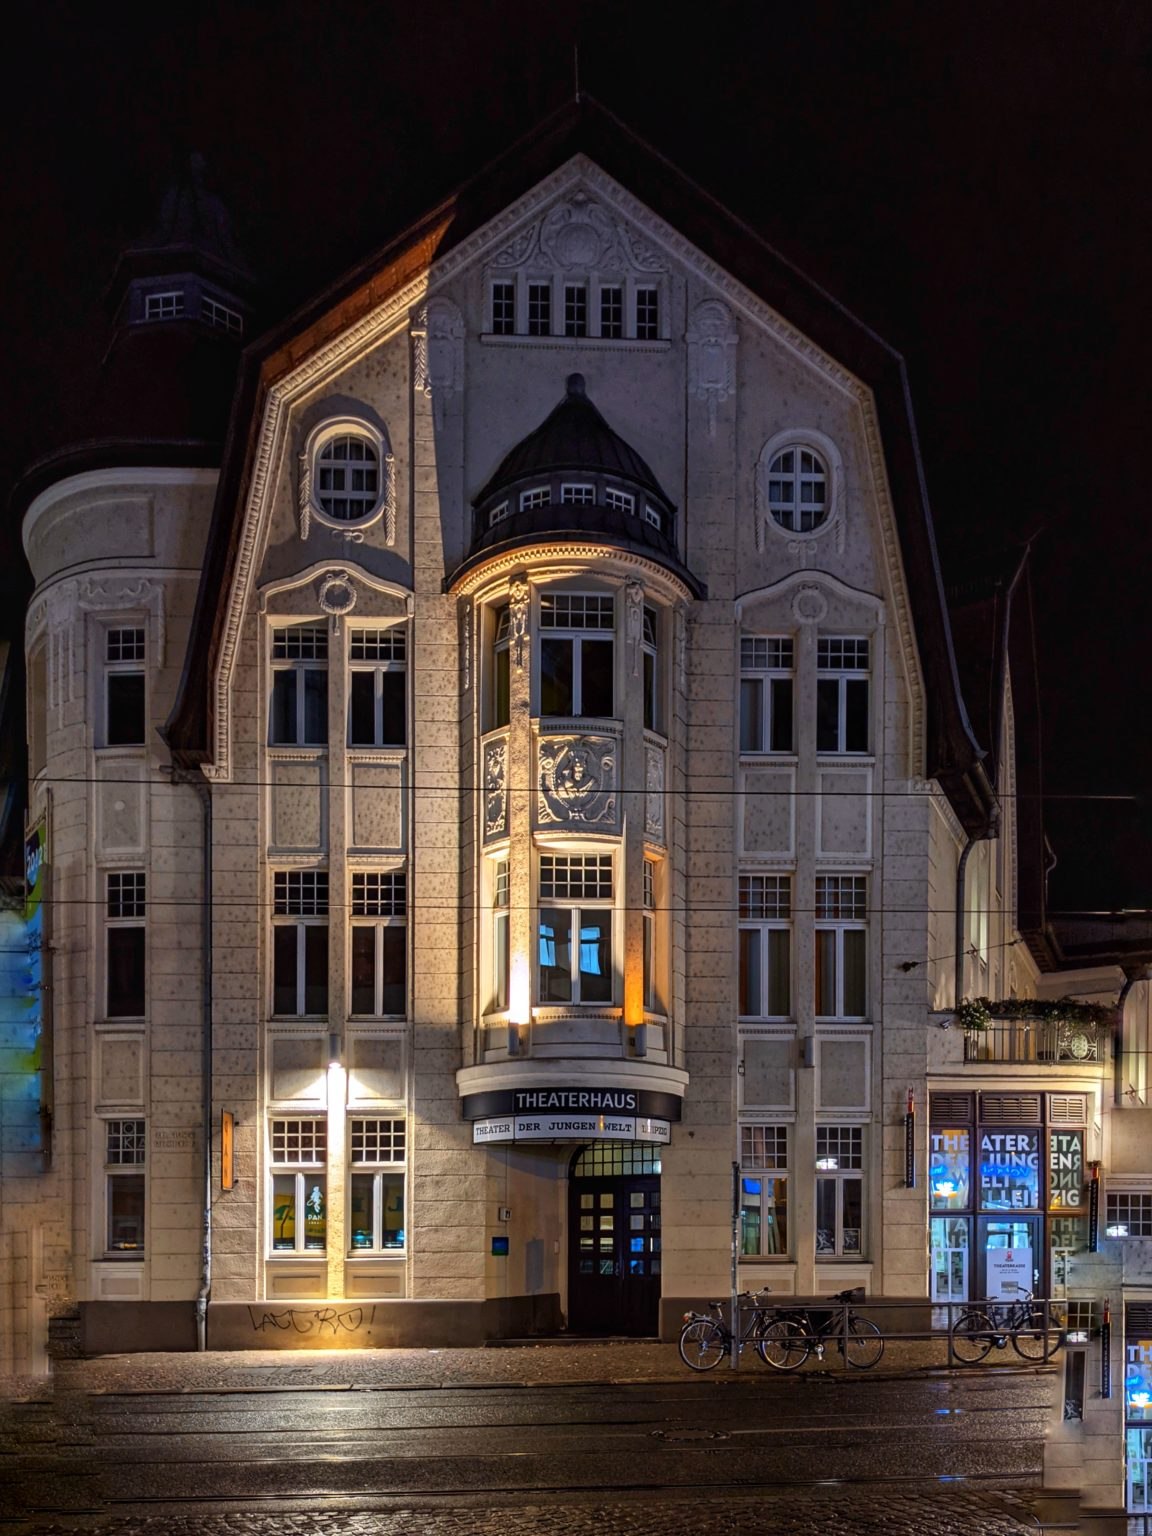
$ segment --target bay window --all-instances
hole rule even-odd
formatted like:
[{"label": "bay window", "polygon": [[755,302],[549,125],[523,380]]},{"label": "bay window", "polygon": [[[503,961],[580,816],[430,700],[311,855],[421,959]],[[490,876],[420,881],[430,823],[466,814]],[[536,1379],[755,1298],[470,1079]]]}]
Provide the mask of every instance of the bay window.
[{"label": "bay window", "polygon": [[791,879],[789,875],[750,875],[739,876],[739,1012],[742,1017],[784,1018],[790,1016]]},{"label": "bay window", "polygon": [[867,876],[827,875],[816,878],[815,977],[815,1013],[818,1018],[864,1018],[867,1012]]},{"label": "bay window", "polygon": [[612,855],[541,855],[539,864],[538,981],[537,993],[540,1004],[571,1003],[612,1003],[614,995],[612,944],[614,883]]},{"label": "bay window", "polygon": [[541,595],[539,620],[540,688],[540,715],[564,717],[579,716],[609,717],[613,715],[615,606],[612,596],[564,593],[548,593]]},{"label": "bay window", "polygon": [[863,1257],[863,1128],[858,1126],[817,1125],[816,1133],[816,1257]]}]

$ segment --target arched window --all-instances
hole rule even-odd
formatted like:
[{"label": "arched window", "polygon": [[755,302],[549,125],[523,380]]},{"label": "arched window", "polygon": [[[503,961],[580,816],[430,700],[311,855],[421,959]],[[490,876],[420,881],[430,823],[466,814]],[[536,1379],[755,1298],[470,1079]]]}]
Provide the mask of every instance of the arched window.
[{"label": "arched window", "polygon": [[797,445],[787,447],[776,453],[768,466],[768,507],[773,520],[783,529],[790,532],[812,532],[827,520],[829,508],[829,474],[823,459],[812,449]]}]

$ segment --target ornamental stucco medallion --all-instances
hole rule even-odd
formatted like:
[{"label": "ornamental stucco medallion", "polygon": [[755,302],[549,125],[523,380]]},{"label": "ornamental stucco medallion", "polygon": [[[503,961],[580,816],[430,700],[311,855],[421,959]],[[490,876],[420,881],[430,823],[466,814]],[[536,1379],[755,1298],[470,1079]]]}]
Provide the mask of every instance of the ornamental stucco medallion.
[{"label": "ornamental stucco medallion", "polygon": [[584,736],[542,739],[538,747],[539,788],[538,819],[541,824],[582,825],[602,825],[614,823],[616,815],[617,744],[613,738]]},{"label": "ornamental stucco medallion", "polygon": [[506,780],[507,740],[500,739],[486,744],[484,751],[484,831],[486,839],[504,835],[507,830],[507,793]]},{"label": "ornamental stucco medallion", "polygon": [[645,749],[645,837],[652,842],[663,844],[665,839],[664,785],[665,781],[665,757],[663,749],[649,742]]}]

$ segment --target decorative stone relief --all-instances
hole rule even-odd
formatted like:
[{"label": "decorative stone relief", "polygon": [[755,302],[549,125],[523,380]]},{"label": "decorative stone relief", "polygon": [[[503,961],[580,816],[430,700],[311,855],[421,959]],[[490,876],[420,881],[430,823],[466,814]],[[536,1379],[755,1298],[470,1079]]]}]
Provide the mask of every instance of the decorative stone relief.
[{"label": "decorative stone relief", "polygon": [[154,618],[152,637],[155,655],[150,661],[157,666],[163,666],[166,640],[165,625],[164,588],[145,576],[137,579],[115,577],[99,578],[90,576],[79,579],[76,602],[80,609],[90,611],[116,611],[147,610]]},{"label": "decorative stone relief", "polygon": [[304,542],[308,539],[314,521],[328,529],[332,537],[347,543],[359,544],[364,542],[367,529],[379,520],[383,527],[385,545],[394,546],[396,535],[396,480],[395,457],[384,442],[380,449],[380,502],[374,514],[348,525],[332,521],[314,501],[312,453],[307,448],[298,455],[297,506],[299,538]]},{"label": "decorative stone relief", "polygon": [[797,590],[792,601],[792,612],[798,622],[804,624],[817,624],[823,621],[828,611],[827,601],[822,592],[815,586],[804,585]]},{"label": "decorative stone relief", "polygon": [[731,310],[719,300],[706,300],[696,307],[686,334],[688,361],[689,392],[693,397],[707,403],[709,436],[715,435],[718,406],[734,395],[736,386],[735,359],[738,336]]},{"label": "decorative stone relief", "polygon": [[642,651],[643,631],[644,590],[641,582],[629,581],[625,587],[626,601],[626,637],[631,660],[631,674],[633,678],[639,676]]},{"label": "decorative stone relief", "polygon": [[665,774],[665,755],[662,748],[647,742],[645,750],[645,837],[650,841],[663,844],[665,840],[665,813],[664,796]]},{"label": "decorative stone relief", "polygon": [[529,590],[527,582],[523,580],[512,580],[509,589],[511,633],[517,669],[522,668],[524,641],[526,636],[529,604]]},{"label": "decorative stone relief", "polygon": [[336,570],[325,575],[318,585],[317,600],[321,610],[331,617],[333,630],[339,630],[339,620],[351,613],[356,606],[358,595],[351,573],[346,570]]},{"label": "decorative stone relief", "polygon": [[538,254],[561,269],[631,271],[651,273],[667,271],[667,264],[661,253],[633,226],[615,216],[607,207],[579,188],[552,208],[540,221],[521,231],[489,260],[490,268],[506,270],[521,267]]},{"label": "decorative stone relief", "polygon": [[462,391],[464,370],[464,321],[458,306],[447,297],[434,297],[417,312],[412,328],[414,351],[414,388],[432,400],[435,424],[438,428],[443,426],[445,406],[449,397]]},{"label": "decorative stone relief", "polygon": [[306,541],[309,535],[311,520],[311,494],[312,472],[309,453],[305,450],[298,455],[298,473],[297,496],[299,535],[302,541]]},{"label": "decorative stone relief", "polygon": [[542,824],[604,825],[614,823],[616,818],[617,743],[613,738],[594,736],[546,737],[538,742],[538,821]]},{"label": "decorative stone relief", "polygon": [[484,838],[502,837],[507,831],[508,817],[506,774],[507,766],[507,741],[505,737],[485,743],[484,751]]}]

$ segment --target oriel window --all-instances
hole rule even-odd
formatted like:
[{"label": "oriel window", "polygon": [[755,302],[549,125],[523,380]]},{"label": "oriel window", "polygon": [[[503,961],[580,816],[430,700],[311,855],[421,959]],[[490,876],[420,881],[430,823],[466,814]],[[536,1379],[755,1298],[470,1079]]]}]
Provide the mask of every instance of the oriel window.
[{"label": "oriel window", "polygon": [[544,593],[540,600],[540,710],[542,716],[579,716],[610,717],[614,714],[615,610],[613,597],[578,593]]}]

